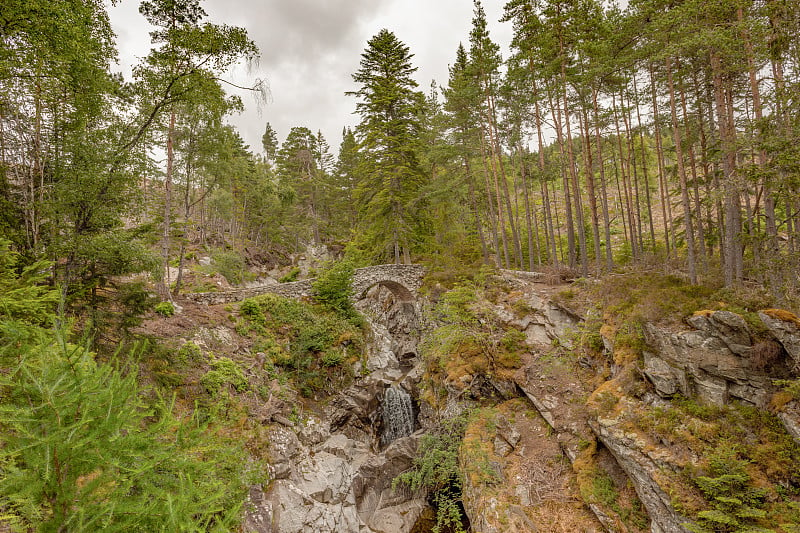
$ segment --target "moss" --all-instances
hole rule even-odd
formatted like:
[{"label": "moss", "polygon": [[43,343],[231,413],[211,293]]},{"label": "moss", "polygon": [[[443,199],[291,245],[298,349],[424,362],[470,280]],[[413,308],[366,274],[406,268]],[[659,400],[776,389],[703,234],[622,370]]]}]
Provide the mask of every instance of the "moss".
[{"label": "moss", "polygon": [[470,421],[465,430],[464,436],[460,451],[460,462],[465,475],[473,487],[487,487],[499,483],[503,478],[503,473],[497,470],[498,466],[503,464],[501,458],[494,453],[493,443],[496,435],[498,411],[494,408],[483,408],[473,412]]},{"label": "moss", "polygon": [[797,398],[790,391],[782,390],[784,391],[779,391],[773,394],[770,399],[769,406],[770,411],[775,412],[779,412],[789,403]]},{"label": "moss", "polygon": [[777,380],[772,382],[777,386],[782,388],[784,392],[788,394],[795,400],[800,400],[800,379],[796,379],[792,380]]},{"label": "moss", "polygon": [[593,391],[586,403],[589,408],[596,409],[600,415],[607,416],[613,413],[620,400],[624,393],[621,387],[613,379],[605,382]]},{"label": "moss", "polygon": [[765,309],[761,311],[766,315],[772,318],[791,323],[800,328],[800,319],[796,315],[789,311],[782,309]]}]

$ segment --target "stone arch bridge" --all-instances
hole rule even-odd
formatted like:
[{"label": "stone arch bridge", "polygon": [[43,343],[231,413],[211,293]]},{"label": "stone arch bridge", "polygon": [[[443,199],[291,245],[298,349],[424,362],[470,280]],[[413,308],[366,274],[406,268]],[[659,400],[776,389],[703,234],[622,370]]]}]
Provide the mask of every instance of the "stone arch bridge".
[{"label": "stone arch bridge", "polygon": [[[425,273],[425,267],[418,265],[407,265],[387,264],[360,268],[355,270],[353,275],[351,296],[355,301],[363,298],[368,290],[376,285],[382,285],[391,291],[397,299],[403,302],[410,302],[415,299]],[[264,294],[274,294],[285,297],[296,298],[312,295],[312,285],[315,279],[308,279],[294,282],[269,284],[255,287],[216,292],[186,294],[186,298],[196,302],[211,305],[237,302],[252,297]]]}]

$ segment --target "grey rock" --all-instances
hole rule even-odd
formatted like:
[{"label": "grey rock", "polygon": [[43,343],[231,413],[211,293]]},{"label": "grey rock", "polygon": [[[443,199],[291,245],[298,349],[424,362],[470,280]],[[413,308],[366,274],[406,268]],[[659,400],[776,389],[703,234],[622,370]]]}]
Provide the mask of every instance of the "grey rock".
[{"label": "grey rock", "polygon": [[765,406],[773,388],[769,375],[753,370],[751,366],[752,339],[747,325],[743,318],[729,311],[718,311],[708,316],[699,315],[688,318],[686,322],[696,329],[674,332],[646,323],[644,330],[647,343],[650,348],[644,352],[644,372],[660,396],[668,397],[678,393],[687,396],[696,396],[703,401],[722,405],[735,398],[760,407]]},{"label": "grey rock", "polygon": [[800,445],[800,404],[796,401],[792,401],[784,407],[778,415],[788,433],[792,436],[795,441]]},{"label": "grey rock", "polygon": [[330,425],[313,418],[309,418],[297,434],[297,435],[302,443],[307,446],[313,446],[322,442],[330,435]]},{"label": "grey rock", "polygon": [[606,423],[598,421],[590,424],[598,439],[607,447],[633,484],[636,491],[651,520],[651,533],[689,533],[684,526],[689,520],[675,511],[672,506],[670,497],[661,488],[654,478],[661,468],[659,464],[643,452],[641,445],[634,436],[625,434],[612,423]]},{"label": "grey rock", "polygon": [[800,328],[795,323],[772,317],[763,312],[759,312],[759,317],[765,325],[781,344],[794,363],[793,365],[795,372],[800,368]]},{"label": "grey rock", "polygon": [[648,351],[644,351],[643,355],[644,359],[644,373],[653,384],[658,394],[664,397],[673,396],[681,390],[680,384],[676,375],[681,370],[674,369],[663,359]]}]

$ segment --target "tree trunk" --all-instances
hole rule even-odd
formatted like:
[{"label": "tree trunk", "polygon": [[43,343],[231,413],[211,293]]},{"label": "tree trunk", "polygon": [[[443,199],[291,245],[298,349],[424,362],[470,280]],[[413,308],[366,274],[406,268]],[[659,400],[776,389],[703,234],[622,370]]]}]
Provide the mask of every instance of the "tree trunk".
[{"label": "tree trunk", "polygon": [[562,130],[560,107],[556,106],[553,101],[552,92],[548,91],[552,116],[554,121],[561,160],[561,169],[564,186],[565,209],[565,213],[567,228],[568,252],[569,264],[570,268],[575,268],[576,264],[575,235],[575,231],[573,223],[572,208],[570,197],[568,172],[564,165],[565,158],[565,143]]},{"label": "tree trunk", "polygon": [[606,266],[609,272],[613,270],[613,253],[610,228],[610,219],[608,201],[608,195],[605,171],[605,163],[603,155],[603,138],[601,132],[599,118],[598,94],[597,89],[593,87],[592,95],[595,126],[595,138],[600,179],[601,200],[603,209],[604,234],[606,243]]},{"label": "tree trunk", "polygon": [[725,259],[724,272],[725,285],[729,286],[739,284],[742,279],[743,256],[740,243],[741,217],[740,198],[735,175],[736,169],[735,134],[733,127],[728,93],[730,88],[723,78],[721,59],[715,51],[709,55],[712,71],[716,112],[720,138],[723,175],[724,226],[725,232],[723,243],[723,255]]},{"label": "tree trunk", "polygon": [[162,292],[163,297],[171,300],[170,291],[170,278],[169,267],[171,220],[172,186],[174,167],[174,141],[176,114],[174,110],[170,114],[169,126],[167,134],[167,156],[165,180],[165,199],[162,244],[162,252],[163,272],[164,278]]},{"label": "tree trunk", "polygon": [[668,261],[671,255],[671,248],[670,237],[672,230],[672,223],[671,204],[669,198],[669,191],[666,180],[661,130],[658,109],[658,105],[653,63],[649,63],[650,84],[652,103],[653,117],[659,179],[659,191],[664,228],[664,234],[666,253]]},{"label": "tree trunk", "polygon": [[681,194],[687,245],[687,264],[690,280],[692,284],[697,284],[697,279],[694,238],[694,233],[692,224],[690,203],[683,157],[681,131],[678,125],[678,121],[674,83],[672,69],[672,58],[666,58],[666,67],[668,78],[670,105],[672,123],[673,139],[675,145],[676,155],[676,161],[681,189]]}]

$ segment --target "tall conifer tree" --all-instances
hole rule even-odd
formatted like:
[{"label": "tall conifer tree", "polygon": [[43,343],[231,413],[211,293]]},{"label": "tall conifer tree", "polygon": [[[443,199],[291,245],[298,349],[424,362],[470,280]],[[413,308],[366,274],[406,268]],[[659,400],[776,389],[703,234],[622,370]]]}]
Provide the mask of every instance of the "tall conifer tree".
[{"label": "tall conifer tree", "polygon": [[412,53],[391,31],[383,29],[371,39],[362,55],[359,69],[353,76],[354,81],[362,85],[357,91],[348,93],[357,97],[356,112],[362,117],[356,131],[363,154],[361,161],[364,167],[356,192],[357,200],[360,204],[362,225],[374,250],[381,252],[390,249],[396,264],[403,258],[406,263],[410,262],[410,249],[419,212],[417,193],[422,182],[422,172],[417,158],[416,145],[420,127],[419,116],[424,100],[423,94],[416,90],[418,84],[410,77],[417,69],[411,65]]}]

